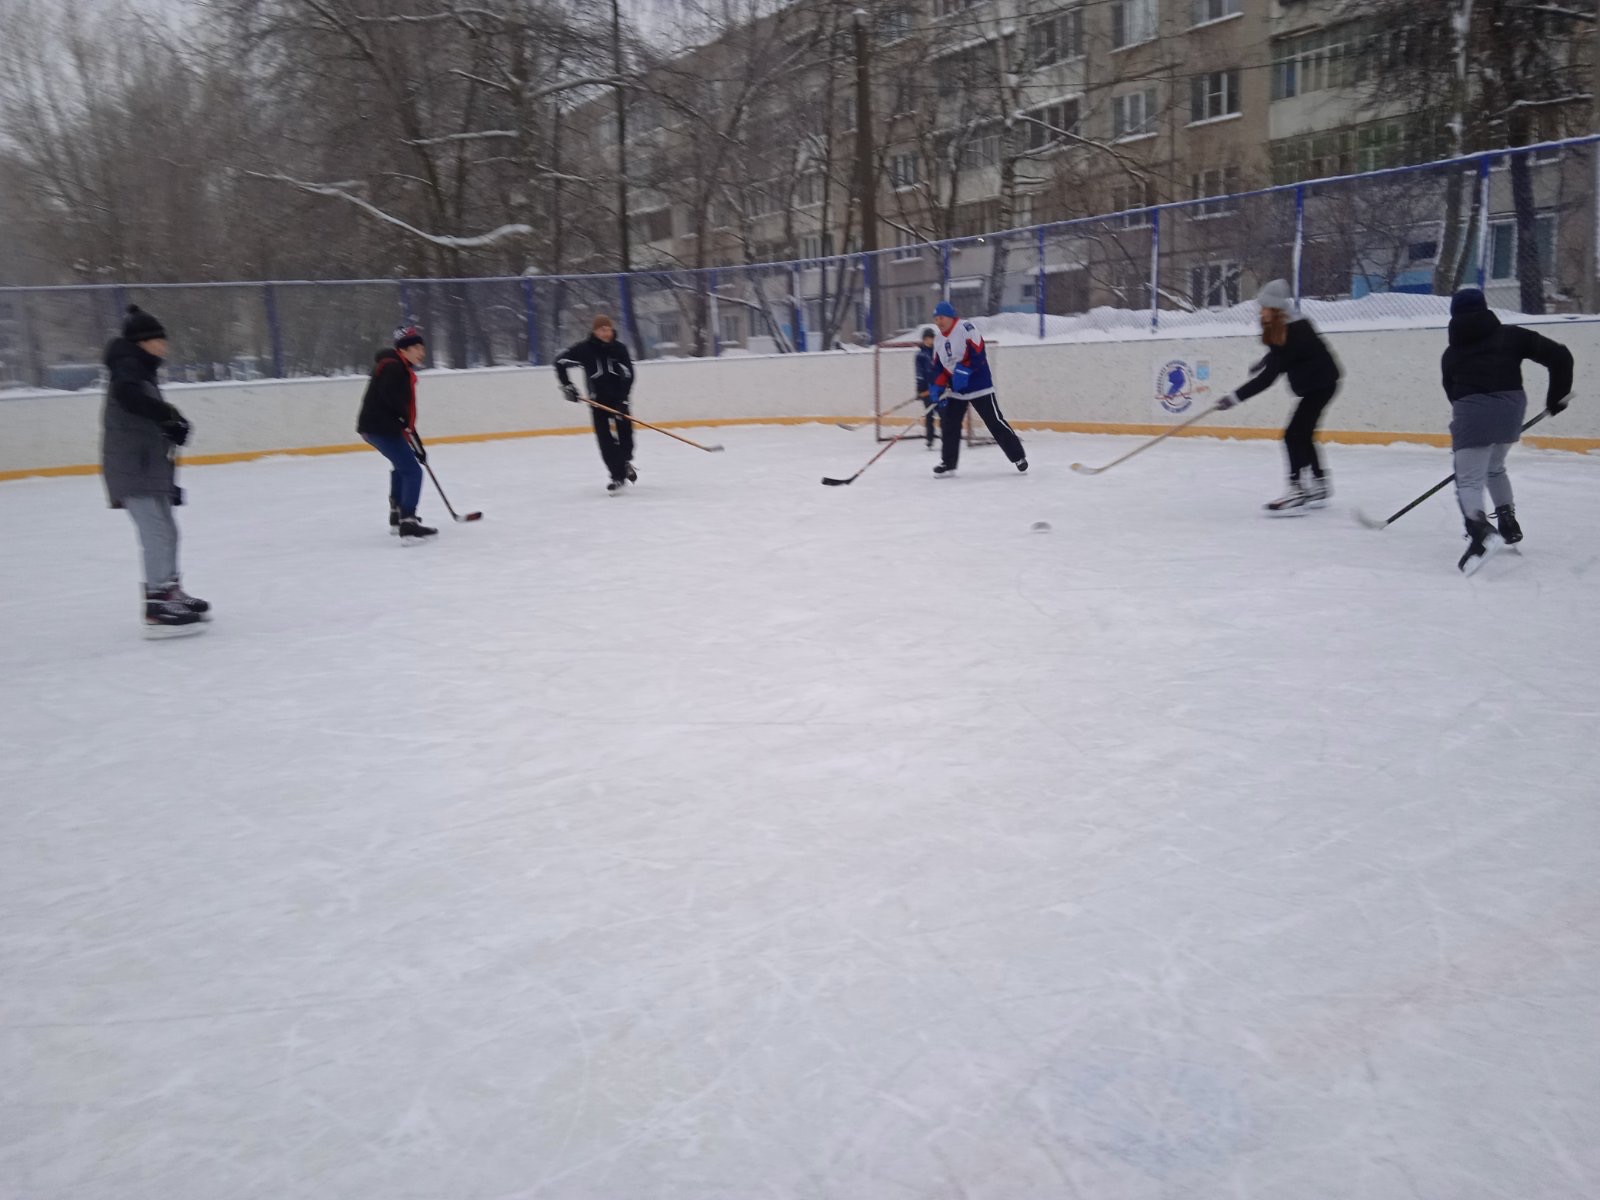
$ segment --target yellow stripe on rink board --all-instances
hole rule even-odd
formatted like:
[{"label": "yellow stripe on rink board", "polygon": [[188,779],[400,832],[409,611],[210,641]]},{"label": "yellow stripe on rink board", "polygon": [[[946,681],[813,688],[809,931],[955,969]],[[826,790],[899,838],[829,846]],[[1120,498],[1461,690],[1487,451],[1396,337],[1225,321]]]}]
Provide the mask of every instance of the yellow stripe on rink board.
[{"label": "yellow stripe on rink board", "polygon": [[[768,425],[795,426],[808,424],[871,423],[871,414],[860,416],[782,416],[698,419],[654,422],[662,428],[675,429]],[[181,466],[218,465],[254,461],[277,456],[309,456],[353,453],[371,449],[364,442],[181,457]],[[1068,433],[1152,437],[1169,431],[1171,426],[1141,423],[1095,423],[1017,420],[1009,422],[1018,430],[1043,430]],[[1420,444],[1449,448],[1449,433],[1321,430],[1316,437],[1322,442],[1359,445]],[[587,435],[592,432],[589,426],[436,436],[427,438],[427,445],[475,443],[526,438]],[[1181,431],[1177,436],[1248,440],[1279,439],[1283,435],[1279,429],[1216,426],[1196,427]],[[99,475],[98,463],[0,471],[0,481],[37,477]],[[1600,451],[1600,439],[1529,436],[1521,440],[1530,447],[1584,453]],[[914,423],[921,417],[905,421],[893,417],[883,423],[894,425]]]}]

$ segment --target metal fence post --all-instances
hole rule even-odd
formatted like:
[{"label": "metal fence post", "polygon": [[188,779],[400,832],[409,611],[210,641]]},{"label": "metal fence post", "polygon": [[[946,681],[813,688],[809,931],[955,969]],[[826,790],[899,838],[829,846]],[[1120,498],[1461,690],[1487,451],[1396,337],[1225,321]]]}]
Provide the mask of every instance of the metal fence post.
[{"label": "metal fence post", "polygon": [[862,302],[865,319],[864,324],[867,337],[867,344],[872,345],[877,343],[878,314],[873,310],[872,301],[876,264],[872,255],[863,252],[861,256],[863,285]]},{"label": "metal fence post", "polygon": [[1150,274],[1151,334],[1159,331],[1159,269],[1161,209],[1156,207],[1152,210],[1151,231],[1151,253]]},{"label": "metal fence post", "polygon": [[398,295],[401,314],[400,325],[410,325],[414,320],[408,283],[404,280],[398,280]]},{"label": "metal fence post", "polygon": [[269,339],[273,378],[284,378],[286,374],[285,368],[283,339],[276,298],[276,287],[270,283],[263,285],[263,299]]},{"label": "metal fence post", "polygon": [[714,269],[709,272],[709,312],[712,335],[712,358],[720,357],[720,309],[717,292],[718,286],[718,272]]},{"label": "metal fence post", "polygon": [[1302,292],[1302,263],[1304,240],[1304,211],[1305,189],[1303,185],[1295,187],[1295,226],[1292,269],[1293,273],[1293,296],[1296,314],[1300,311]]},{"label": "metal fence post", "polygon": [[1478,234],[1476,284],[1480,291],[1486,286],[1487,256],[1489,244],[1490,208],[1490,158],[1486,156],[1479,161],[1480,219]]},{"label": "metal fence post", "polygon": [[791,308],[794,320],[794,347],[796,352],[803,353],[808,351],[805,306],[805,300],[801,292],[801,271],[792,267],[789,273]]},{"label": "metal fence post", "polygon": [[527,344],[527,365],[536,366],[540,364],[535,282],[532,278],[525,276],[520,280],[524,304],[524,315]]},{"label": "metal fence post", "polygon": [[941,300],[949,300],[951,293],[951,251],[949,242],[942,242],[940,246],[941,278]]},{"label": "metal fence post", "polygon": [[1038,335],[1041,341],[1046,337],[1046,288],[1047,284],[1046,261],[1046,243],[1044,226],[1040,226],[1036,232],[1037,260],[1036,295],[1036,309],[1038,317]]}]

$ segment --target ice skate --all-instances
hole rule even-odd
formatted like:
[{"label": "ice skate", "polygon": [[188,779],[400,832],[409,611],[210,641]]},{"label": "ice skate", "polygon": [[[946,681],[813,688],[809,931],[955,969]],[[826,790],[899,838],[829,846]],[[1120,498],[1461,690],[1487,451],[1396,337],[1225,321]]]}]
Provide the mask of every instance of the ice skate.
[{"label": "ice skate", "polygon": [[1027,458],[1022,458],[1015,463],[1015,467],[1019,473],[1026,473],[1029,468],[1029,464]]},{"label": "ice skate", "polygon": [[202,619],[199,613],[191,610],[173,595],[173,588],[164,584],[158,588],[144,588],[145,603],[143,636],[147,639],[160,639],[192,635],[203,631]]},{"label": "ice skate", "polygon": [[935,477],[945,477],[953,475],[956,471],[956,466],[946,464],[942,462],[933,467],[933,473]]},{"label": "ice skate", "polygon": [[177,603],[199,616],[201,621],[211,621],[211,607],[208,601],[188,595],[183,589],[179,577],[174,576],[166,585],[169,600]]},{"label": "ice skate", "polygon": [[609,482],[606,487],[606,491],[608,495],[613,496],[619,495],[623,491],[627,484],[627,479],[614,479]]},{"label": "ice skate", "polygon": [[1507,545],[1514,545],[1523,540],[1523,532],[1516,518],[1513,505],[1503,505],[1495,508],[1495,520],[1499,534]]},{"label": "ice skate", "polygon": [[410,547],[421,544],[437,535],[438,529],[423,525],[417,517],[401,517],[398,532],[402,546]]},{"label": "ice skate", "polygon": [[391,535],[398,535],[401,517],[399,507],[395,502],[391,501],[389,507],[389,531]]},{"label": "ice skate", "polygon": [[1305,507],[1315,509],[1326,508],[1332,495],[1331,476],[1325,473],[1321,477],[1311,473],[1302,487],[1306,498]]},{"label": "ice skate", "polygon": [[1458,562],[1458,568],[1464,575],[1471,576],[1497,551],[1505,545],[1505,540],[1480,510],[1475,516],[1466,519],[1466,530],[1470,545]]},{"label": "ice skate", "polygon": [[1266,504],[1263,510],[1270,516],[1303,516],[1307,513],[1308,495],[1297,478],[1290,482],[1285,494]]}]

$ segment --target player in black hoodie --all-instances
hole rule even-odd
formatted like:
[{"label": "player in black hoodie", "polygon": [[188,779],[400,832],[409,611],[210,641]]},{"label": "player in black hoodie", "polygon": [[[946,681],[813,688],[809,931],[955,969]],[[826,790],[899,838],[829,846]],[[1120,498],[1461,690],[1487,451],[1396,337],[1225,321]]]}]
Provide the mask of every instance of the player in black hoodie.
[{"label": "player in black hoodie", "polygon": [[[591,399],[623,414],[629,413],[629,398],[634,379],[633,365],[625,344],[617,338],[613,320],[603,313],[593,317],[591,336],[566,350],[556,360],[554,366],[564,395],[575,403],[584,399],[569,377],[569,369],[582,368]],[[633,442],[632,422],[625,416],[617,417],[598,408],[592,408],[593,424],[601,455],[610,476],[607,492],[612,495],[620,493],[626,485],[637,481],[637,473],[632,464]]]},{"label": "player in black hoodie", "polygon": [[[1524,536],[1515,516],[1513,492],[1504,466],[1510,449],[1519,440],[1527,405],[1520,365],[1525,359],[1537,362],[1549,372],[1546,407],[1552,416],[1566,409],[1574,377],[1574,359],[1568,348],[1527,328],[1502,325],[1479,289],[1467,287],[1452,296],[1448,346],[1441,363],[1443,386],[1452,405],[1451,433],[1458,499],[1470,545],[1457,566],[1469,575],[1500,542],[1515,544]],[[1485,487],[1493,503],[1498,529],[1488,520],[1484,503]]]},{"label": "player in black hoodie", "polygon": [[1250,380],[1218,401],[1215,408],[1226,410],[1266,390],[1280,375],[1286,375],[1290,388],[1300,398],[1283,437],[1288,459],[1289,487],[1283,496],[1265,505],[1265,511],[1274,516],[1303,515],[1308,508],[1324,507],[1331,496],[1331,480],[1324,469],[1315,444],[1315,431],[1323,413],[1335,394],[1341,377],[1340,367],[1308,318],[1288,318],[1292,302],[1290,287],[1279,278],[1264,286],[1258,296],[1264,344],[1268,350]]},{"label": "player in black hoodie", "polygon": [[416,546],[437,534],[437,529],[423,525],[417,514],[427,453],[416,431],[416,369],[426,358],[425,340],[416,326],[406,326],[396,330],[392,348],[379,351],[362,400],[356,431],[390,462],[389,515],[390,531],[399,534],[402,546]]}]

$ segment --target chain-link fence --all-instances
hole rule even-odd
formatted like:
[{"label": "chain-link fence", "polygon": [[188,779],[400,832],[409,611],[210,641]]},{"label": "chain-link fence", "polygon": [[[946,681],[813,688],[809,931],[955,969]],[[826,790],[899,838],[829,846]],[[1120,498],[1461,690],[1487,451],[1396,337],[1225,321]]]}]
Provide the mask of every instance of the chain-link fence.
[{"label": "chain-link fence", "polygon": [[596,313],[609,314],[639,357],[815,352],[913,336],[943,297],[997,338],[1071,340],[1245,334],[1256,328],[1254,292],[1270,278],[1286,278],[1302,308],[1329,329],[1445,324],[1452,290],[1479,285],[1497,309],[1526,315],[1596,312],[1596,162],[1600,138],[1590,137],[1436,163],[1180,201],[1067,222],[879,251],[780,263],[583,276],[0,288],[0,386],[76,390],[97,385],[103,347],[130,302],[157,313],[171,334],[170,376],[193,381],[362,373],[396,326],[414,321],[426,328],[431,366],[456,368],[550,362],[567,346],[587,336]]}]

